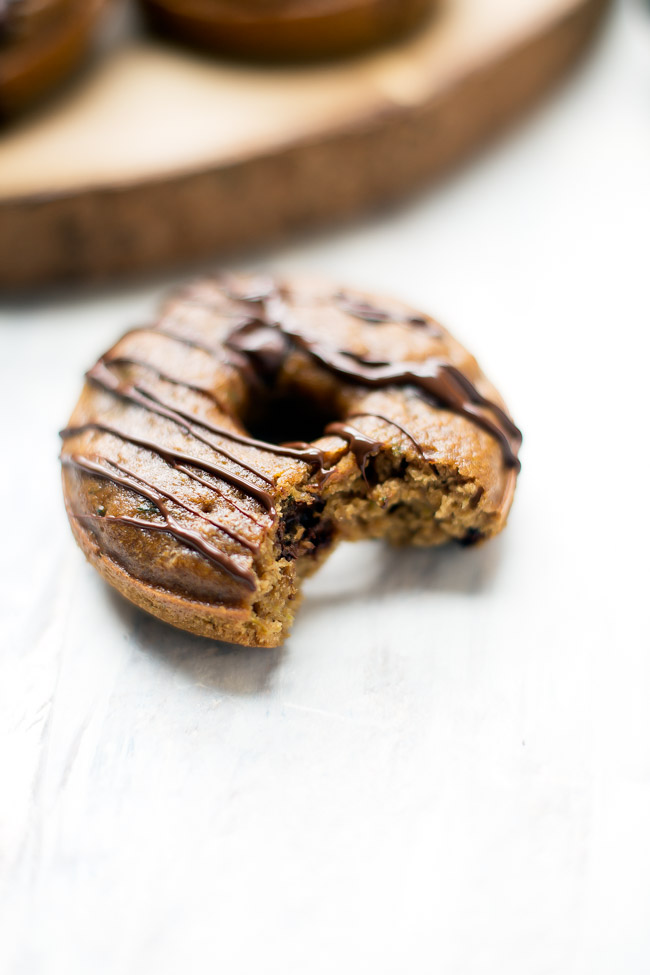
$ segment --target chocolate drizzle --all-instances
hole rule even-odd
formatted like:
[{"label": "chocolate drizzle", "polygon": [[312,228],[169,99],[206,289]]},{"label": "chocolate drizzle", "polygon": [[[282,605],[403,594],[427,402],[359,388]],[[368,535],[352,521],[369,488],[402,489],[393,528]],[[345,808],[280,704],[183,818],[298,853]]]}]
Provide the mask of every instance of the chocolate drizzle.
[{"label": "chocolate drizzle", "polygon": [[211,518],[194,506],[184,502],[175,495],[159,488],[114,461],[107,461],[121,474],[113,473],[103,464],[75,455],[62,458],[63,466],[70,466],[129,489],[150,501],[164,519],[164,524],[134,517],[92,514],[76,515],[81,520],[101,519],[106,522],[113,522],[147,530],[154,530],[166,532],[245,583],[248,588],[255,590],[255,576],[249,569],[242,567],[230,556],[224,553],[201,534],[180,524],[172,514],[166,502],[170,501],[221,531],[251,552],[257,551],[259,546],[219,521]]},{"label": "chocolate drizzle", "polygon": [[[159,326],[144,326],[131,332],[150,332],[199,350],[238,370],[246,382],[271,387],[289,356],[297,350],[344,382],[369,388],[414,387],[424,400],[464,416],[496,438],[502,452],[510,492],[519,466],[517,455],[522,436],[503,409],[481,395],[471,381],[452,363],[440,357],[414,362],[376,362],[343,348],[336,348],[310,337],[286,302],[287,293],[268,279],[241,280],[233,277],[220,280],[221,295],[228,301],[250,306],[251,314],[233,313],[227,306],[190,294],[187,302],[212,307],[232,322],[228,333],[217,346],[165,319]],[[136,408],[145,410],[175,424],[179,430],[237,466],[237,470],[95,420],[62,430],[64,440],[93,429],[155,454],[177,471],[213,492],[263,532],[265,525],[205,476],[225,482],[259,503],[273,521],[277,516],[272,491],[274,480],[257,467],[225,446],[235,444],[306,463],[319,476],[328,475],[324,451],[309,443],[272,444],[218,424],[179,407],[141,379],[132,382],[116,374],[116,370],[142,369],[162,382],[183,387],[209,399],[226,416],[231,412],[210,390],[174,376],[145,359],[132,358],[110,351],[87,372],[88,382]],[[63,457],[64,465],[120,486],[146,499],[161,521],[124,515],[74,513],[78,519],[123,524],[142,530],[164,532],[195,551],[253,590],[256,575],[200,532],[181,523],[170,506],[182,509],[205,524],[207,531],[226,534],[248,560],[260,545],[167,490],[155,485],[116,461],[103,457],[88,458],[74,453]],[[382,414],[359,412],[325,426],[324,435],[335,435],[346,441],[365,480],[368,461],[386,446],[347,422],[358,417],[373,416],[402,431],[425,460],[424,449],[417,439],[396,421]],[[426,327],[435,338],[443,335],[429,319],[416,316],[401,318],[364,300],[340,293],[333,298],[342,312],[378,326],[397,322],[412,328]]]},{"label": "chocolate drizzle", "polygon": [[341,309],[346,313],[361,320],[372,323],[384,323],[395,321],[394,315],[389,312],[374,305],[363,299],[352,297],[343,292],[339,292],[335,297],[336,302]]},{"label": "chocolate drizzle", "polygon": [[396,428],[402,432],[413,445],[422,458],[426,459],[423,447],[411,433],[403,426],[394,420],[389,418],[382,414],[374,412],[356,412],[349,415],[348,419],[367,417],[375,417]]},{"label": "chocolate drizzle", "polygon": [[325,435],[336,435],[347,441],[351,451],[354,455],[358,466],[367,484],[366,469],[369,458],[378,454],[382,447],[382,443],[371,438],[347,423],[341,422],[333,422],[325,427]]},{"label": "chocolate drizzle", "polygon": [[[502,408],[481,395],[469,379],[456,367],[441,358],[431,358],[421,362],[383,363],[370,363],[362,357],[348,351],[335,349],[305,336],[297,324],[291,320],[289,312],[281,301],[274,301],[273,305],[274,327],[280,328],[301,349],[306,352],[319,364],[344,380],[360,385],[378,388],[393,386],[415,386],[429,400],[468,418],[491,434],[500,444],[505,465],[518,470],[520,466],[517,454],[521,441],[521,433]],[[259,328],[270,327],[260,323]]]},{"label": "chocolate drizzle", "polygon": [[231,412],[228,406],[211,391],[203,386],[189,382],[173,375],[140,358],[121,356],[114,356],[107,354],[100,360],[105,366],[130,367],[139,367],[149,372],[159,379],[170,384],[183,387],[210,399],[225,414],[230,416]]},{"label": "chocolate drizzle", "polygon": [[[234,331],[227,344],[241,351],[272,347],[276,356],[281,354],[282,344],[265,333],[270,329],[276,329],[325,368],[346,381],[371,387],[416,386],[428,399],[466,417],[490,433],[500,444],[505,465],[519,471],[520,465],[517,454],[521,443],[521,433],[505,411],[497,404],[482,396],[472,382],[456,367],[442,358],[430,358],[421,362],[399,363],[372,362],[348,350],[331,348],[306,336],[292,316],[280,290],[267,289],[263,294],[240,292],[239,300],[259,305],[261,313]],[[334,296],[337,303],[345,312],[363,320],[377,323],[398,322],[402,320],[362,299],[352,298],[341,292]],[[429,323],[424,317],[412,316],[404,323],[418,328]],[[232,344],[234,336],[244,335],[248,338],[245,343]]]},{"label": "chocolate drizzle", "polygon": [[324,463],[323,453],[317,448],[307,445],[303,447],[293,447],[270,444],[244,435],[195,416],[166,403],[147,387],[140,385],[134,386],[118,380],[111,372],[104,360],[100,359],[86,374],[88,381],[122,398],[174,422],[187,433],[191,433],[195,438],[271,485],[272,480],[252,465],[248,464],[221,445],[197,432],[199,427],[213,434],[237,443],[320,466]]},{"label": "chocolate drizzle", "polygon": [[340,309],[351,316],[370,323],[382,324],[399,322],[419,328],[426,328],[429,333],[436,337],[442,337],[442,331],[433,321],[422,316],[407,315],[400,318],[396,317],[394,313],[370,303],[365,299],[355,298],[342,291],[333,296]]},{"label": "chocolate drizzle", "polygon": [[173,467],[180,470],[180,465],[195,467],[229,483],[260,502],[271,516],[275,517],[276,513],[271,494],[249,480],[220,465],[214,464],[192,455],[163,446],[149,439],[137,437],[97,421],[92,421],[76,427],[70,427],[61,431],[61,437],[65,439],[91,429],[108,434],[158,455]]}]

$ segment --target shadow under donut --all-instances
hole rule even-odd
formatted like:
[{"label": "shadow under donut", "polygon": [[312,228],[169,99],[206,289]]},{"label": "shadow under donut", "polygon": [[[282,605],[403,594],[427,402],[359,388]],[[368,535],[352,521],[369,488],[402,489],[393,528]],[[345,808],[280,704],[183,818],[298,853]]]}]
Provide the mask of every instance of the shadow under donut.
[{"label": "shadow under donut", "polygon": [[308,614],[310,607],[320,609],[358,600],[375,599],[380,602],[387,596],[411,595],[415,593],[447,593],[473,596],[488,591],[494,584],[498,575],[503,547],[503,540],[500,536],[470,550],[454,544],[435,548],[393,547],[377,542],[356,543],[352,545],[342,545],[315,577],[307,582],[300,618]]},{"label": "shadow under donut", "polygon": [[[322,611],[330,612],[338,606],[371,600],[382,601],[388,596],[410,595],[423,592],[465,594],[470,597],[488,591],[497,577],[503,541],[500,537],[470,550],[452,545],[440,548],[395,548],[376,542],[342,544],[314,579],[307,582],[302,606],[297,615],[302,624],[313,622]],[[179,630],[149,615],[127,601],[118,593],[106,586],[107,595],[140,650],[154,657],[166,668],[181,673],[194,684],[234,696],[256,695],[269,690],[276,672],[288,655],[287,645],[274,648],[253,648],[212,640]]]},{"label": "shadow under donut", "polygon": [[133,605],[113,589],[106,587],[107,594],[115,610],[131,633],[133,641],[141,651],[154,657],[167,668],[182,673],[191,682],[226,694],[238,696],[255,695],[268,690],[275,672],[286,653],[285,647],[267,648],[252,648],[204,638],[175,628],[159,620]]}]

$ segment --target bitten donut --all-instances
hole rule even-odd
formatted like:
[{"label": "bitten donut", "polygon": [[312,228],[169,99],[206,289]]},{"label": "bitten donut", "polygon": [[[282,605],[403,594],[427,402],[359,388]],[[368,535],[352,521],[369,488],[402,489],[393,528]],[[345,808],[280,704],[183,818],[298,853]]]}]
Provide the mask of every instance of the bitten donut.
[{"label": "bitten donut", "polygon": [[0,118],[11,116],[28,107],[40,97],[46,94],[75,68],[86,52],[99,13],[105,4],[105,0],[0,0]]},{"label": "bitten donut", "polygon": [[301,579],[315,569],[340,539],[382,538],[397,544],[434,545],[451,540],[470,545],[502,529],[513,498],[521,436],[496,392],[469,353],[437,322],[397,301],[303,280],[222,274],[191,285],[167,301],[157,323],[129,330],[87,373],[87,383],[62,438],[63,487],[67,511],[76,540],[101,575],[131,601],[163,620],[198,634],[248,645],[275,646],[283,641],[293,620]]},{"label": "bitten donut", "polygon": [[203,48],[223,53],[256,58],[298,60],[350,53],[397,38],[416,27],[431,9],[434,0],[142,0],[143,7],[153,25],[167,34]]}]

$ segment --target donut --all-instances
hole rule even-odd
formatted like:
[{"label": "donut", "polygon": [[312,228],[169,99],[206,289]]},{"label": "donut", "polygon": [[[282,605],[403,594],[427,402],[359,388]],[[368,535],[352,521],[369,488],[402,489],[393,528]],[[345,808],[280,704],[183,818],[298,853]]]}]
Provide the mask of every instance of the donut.
[{"label": "donut", "polygon": [[10,117],[27,108],[66,78],[80,62],[88,48],[99,13],[105,4],[105,0],[0,0],[0,119]]},{"label": "donut", "polygon": [[298,60],[348,54],[400,37],[418,25],[431,9],[433,0],[141,0],[144,11],[153,26],[168,35],[208,50],[252,58]]},{"label": "donut", "polygon": [[81,397],[62,436],[62,472],[65,503],[73,534],[92,565],[131,602],[177,627],[217,639],[254,646],[276,646],[286,638],[298,603],[301,580],[315,570],[340,540],[383,539],[394,544],[435,545],[452,540],[470,546],[501,531],[513,500],[521,438],[499,395],[468,352],[436,321],[398,301],[310,280],[221,273],[186,286],[165,301],[156,322],[130,330],[89,370]]}]

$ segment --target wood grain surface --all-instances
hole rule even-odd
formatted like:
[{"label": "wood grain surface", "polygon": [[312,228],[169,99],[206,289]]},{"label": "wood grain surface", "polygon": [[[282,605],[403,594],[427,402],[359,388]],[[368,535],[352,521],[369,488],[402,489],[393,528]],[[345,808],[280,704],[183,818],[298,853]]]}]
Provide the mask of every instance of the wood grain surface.
[{"label": "wood grain surface", "polygon": [[571,65],[591,36],[609,0],[445,0],[425,28],[402,43],[362,57],[322,65],[272,69],[206,59],[135,35],[101,62],[85,81],[38,115],[5,132],[0,139],[0,287],[13,288],[134,273],[265,244],[307,228],[333,223],[395,200],[450,168],[524,109]]}]

